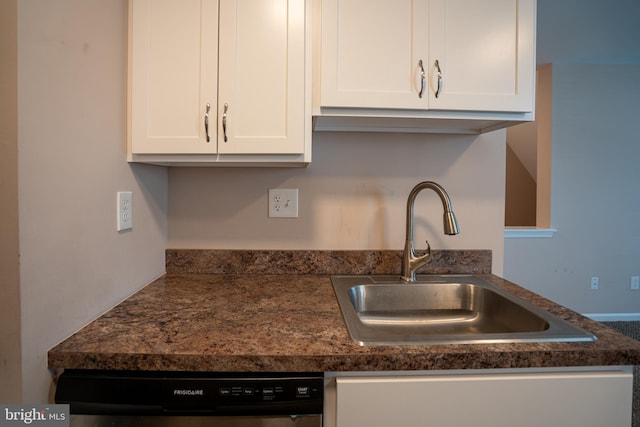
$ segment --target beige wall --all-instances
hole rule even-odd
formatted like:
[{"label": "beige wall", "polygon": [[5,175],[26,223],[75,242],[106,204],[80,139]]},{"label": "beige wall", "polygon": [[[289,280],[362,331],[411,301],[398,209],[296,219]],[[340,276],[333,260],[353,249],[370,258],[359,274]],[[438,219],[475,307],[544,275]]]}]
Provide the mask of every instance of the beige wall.
[{"label": "beige wall", "polygon": [[506,146],[506,168],[505,213],[505,226],[525,226],[536,227],[536,183],[532,177],[512,149],[510,145]]},{"label": "beige wall", "polygon": [[[444,236],[442,229],[442,206],[437,196],[429,190],[420,194],[415,207],[416,247],[423,248],[428,238],[433,248],[493,249],[493,271],[501,274],[503,252],[505,148],[505,131],[498,131],[480,136],[338,133],[315,133],[313,143],[313,161],[307,169],[170,168],[169,199],[169,248],[400,249],[404,241],[406,199],[412,187],[422,180],[433,180],[442,184],[449,193],[462,230],[459,236]],[[299,188],[299,219],[267,218],[267,192],[269,188]]]},{"label": "beige wall", "polygon": [[524,226],[546,228],[550,227],[549,212],[550,208],[551,166],[551,137],[552,121],[551,82],[551,64],[546,64],[537,68],[535,121],[514,126],[507,129],[507,148],[506,209],[505,226]]},{"label": "beige wall", "polygon": [[[18,86],[20,269],[23,402],[46,402],[51,381],[46,362],[47,350],[97,316],[163,273],[166,242],[166,215],[167,173],[165,168],[127,164],[125,156],[126,82],[126,0],[19,0],[18,5]],[[121,233],[116,232],[116,191],[133,191],[133,231]]]},{"label": "beige wall", "polygon": [[17,150],[18,146],[17,119],[17,0],[0,1],[0,77],[0,201],[0,296],[0,385],[0,403],[20,402],[21,388],[21,365],[19,263],[18,204],[18,183]]}]

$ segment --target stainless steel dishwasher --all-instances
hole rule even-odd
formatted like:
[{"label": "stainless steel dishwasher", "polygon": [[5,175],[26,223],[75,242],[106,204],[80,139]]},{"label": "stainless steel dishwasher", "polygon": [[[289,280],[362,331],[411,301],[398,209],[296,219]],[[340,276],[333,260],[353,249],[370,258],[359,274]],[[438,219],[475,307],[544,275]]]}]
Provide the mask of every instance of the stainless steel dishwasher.
[{"label": "stainless steel dishwasher", "polygon": [[255,374],[182,372],[66,370],[59,376],[56,389],[55,403],[70,404],[71,426],[114,427],[144,426],[163,427],[177,426],[196,427],[321,427],[323,403],[323,373],[304,374],[300,373]]}]

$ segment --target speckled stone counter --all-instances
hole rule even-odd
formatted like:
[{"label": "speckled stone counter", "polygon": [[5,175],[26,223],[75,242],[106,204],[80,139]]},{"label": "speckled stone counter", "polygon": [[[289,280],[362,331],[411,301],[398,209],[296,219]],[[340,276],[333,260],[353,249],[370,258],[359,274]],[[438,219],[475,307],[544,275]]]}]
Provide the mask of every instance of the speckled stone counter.
[{"label": "speckled stone counter", "polygon": [[[335,275],[339,274],[352,275],[400,274],[400,270],[402,251],[382,250],[375,251],[363,250],[308,251],[302,250],[280,251],[258,250],[197,250],[171,249],[166,251],[166,265],[167,273],[226,274],[283,274],[306,275]],[[430,264],[417,271],[424,274],[474,274],[491,273],[492,253],[488,250],[433,250]],[[421,254],[419,250],[415,254]]]},{"label": "speckled stone counter", "polygon": [[[433,255],[447,265],[446,272],[467,273],[478,270],[481,277],[596,334],[597,342],[384,346],[359,347],[348,335],[329,278],[329,274],[345,274],[344,267],[350,267],[349,262],[330,269],[328,259],[371,260],[369,264],[379,274],[394,274],[395,264],[383,260],[395,258],[396,253],[353,252],[345,253],[327,252],[310,254],[302,252],[220,251],[192,252],[186,251],[167,251],[167,275],[155,281],[49,351],[48,360],[50,368],[218,371],[356,371],[455,369],[617,365],[640,365],[640,343],[485,271],[488,251],[450,251]],[[436,263],[431,266],[436,274],[442,273]],[[353,274],[372,274],[357,269]],[[281,272],[273,275],[272,267]],[[307,272],[299,273],[303,265]]]}]

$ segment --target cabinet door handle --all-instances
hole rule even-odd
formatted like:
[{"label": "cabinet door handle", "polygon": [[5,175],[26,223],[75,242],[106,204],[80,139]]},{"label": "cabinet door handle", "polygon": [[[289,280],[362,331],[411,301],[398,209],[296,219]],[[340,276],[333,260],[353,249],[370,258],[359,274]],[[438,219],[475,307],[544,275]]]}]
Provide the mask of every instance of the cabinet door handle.
[{"label": "cabinet door handle", "polygon": [[224,142],[226,142],[228,141],[226,128],[227,128],[227,117],[228,105],[226,102],[224,105],[224,110],[222,118],[222,126],[223,130]]},{"label": "cabinet door handle", "polygon": [[208,102],[206,105],[206,110],[204,118],[204,124],[206,136],[206,141],[209,142],[210,142],[209,130],[209,119],[210,105]]},{"label": "cabinet door handle", "polygon": [[436,98],[439,98],[442,86],[442,75],[439,63],[439,62],[436,58],[435,62],[435,66],[437,71],[437,89],[435,95]]},{"label": "cabinet door handle", "polygon": [[422,60],[419,60],[420,73],[421,79],[421,86],[419,94],[419,98],[422,98],[424,93],[426,81],[426,76]]}]

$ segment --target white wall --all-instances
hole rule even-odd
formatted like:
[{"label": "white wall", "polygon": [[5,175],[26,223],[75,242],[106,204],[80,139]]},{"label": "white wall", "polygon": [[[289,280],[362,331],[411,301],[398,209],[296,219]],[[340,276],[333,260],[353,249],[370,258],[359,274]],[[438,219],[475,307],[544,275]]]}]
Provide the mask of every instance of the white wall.
[{"label": "white wall", "polygon": [[551,63],[565,62],[576,63],[640,63],[640,27],[637,22],[640,12],[640,3],[636,0],[615,0],[611,1],[599,0],[537,0],[537,65]]},{"label": "white wall", "polygon": [[[583,313],[638,313],[640,309],[640,291],[630,291],[630,277],[640,275],[640,192],[638,188],[640,181],[640,145],[637,129],[640,107],[640,64],[554,64],[552,71],[551,226],[559,231],[551,239],[505,239],[505,277],[553,300]],[[591,276],[600,277],[600,290],[590,290]]]},{"label": "white wall", "polygon": [[[307,169],[172,168],[170,172],[169,193],[169,248],[332,249],[402,249],[404,243],[406,202],[410,189],[421,180],[434,180],[443,185],[450,195],[461,229],[461,235],[447,236],[443,235],[441,202],[433,192],[427,190],[419,195],[415,206],[416,248],[423,248],[427,238],[434,249],[493,249],[493,271],[500,274],[502,270],[503,248],[505,148],[505,131],[498,131],[480,136],[459,136],[392,134],[315,133],[313,141],[313,161]],[[299,219],[267,218],[267,192],[268,188],[299,188]]]},{"label": "white wall", "polygon": [[[126,83],[126,0],[19,0],[18,5],[18,148],[21,318],[23,402],[46,402],[51,381],[47,368],[46,356],[48,349],[132,293],[163,273],[166,242],[166,215],[167,169],[150,166],[129,166],[125,159]],[[116,191],[133,190],[133,232],[116,233]]]},{"label": "white wall", "polygon": [[[640,248],[638,241],[639,194],[637,190],[640,152],[636,129],[640,110],[638,102],[640,54],[640,26],[636,25],[640,12],[640,2],[633,0],[617,0],[613,2],[574,0],[538,0],[537,47],[537,66],[553,63],[551,119],[551,215],[549,225],[560,230],[552,239],[507,239],[505,243],[505,276],[514,281],[576,310],[587,313],[640,313],[640,293],[630,291],[629,276],[640,275]],[[601,289],[596,292],[590,290],[590,276],[599,276]]]}]

